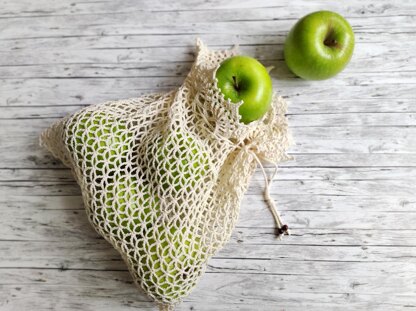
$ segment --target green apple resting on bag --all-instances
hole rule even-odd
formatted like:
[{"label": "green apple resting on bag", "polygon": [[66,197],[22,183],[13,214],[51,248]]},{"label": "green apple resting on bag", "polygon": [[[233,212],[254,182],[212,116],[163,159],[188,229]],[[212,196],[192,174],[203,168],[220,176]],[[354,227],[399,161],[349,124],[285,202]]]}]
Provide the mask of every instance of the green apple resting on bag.
[{"label": "green apple resting on bag", "polygon": [[246,124],[259,119],[269,110],[272,99],[273,93],[272,81],[266,68],[259,62],[253,58],[245,56],[234,56],[222,62],[216,72],[217,86],[221,91],[225,99],[229,99],[234,103],[245,101],[239,108],[239,113],[241,116],[241,121]]}]

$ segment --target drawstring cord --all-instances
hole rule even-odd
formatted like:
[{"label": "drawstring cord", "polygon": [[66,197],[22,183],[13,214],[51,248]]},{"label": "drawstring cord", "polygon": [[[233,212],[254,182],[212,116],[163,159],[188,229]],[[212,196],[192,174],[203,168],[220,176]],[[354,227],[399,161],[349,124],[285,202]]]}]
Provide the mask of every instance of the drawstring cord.
[{"label": "drawstring cord", "polygon": [[262,163],[259,157],[254,150],[250,149],[248,145],[240,143],[242,144],[237,145],[237,149],[243,150],[252,155],[261,168],[264,178],[265,184],[265,188],[263,194],[265,200],[270,210],[275,221],[276,227],[276,238],[282,239],[282,235],[290,235],[290,233],[288,225],[283,223],[280,215],[277,209],[275,202],[270,194],[270,188],[278,169],[278,164],[265,157],[262,157],[263,160],[267,162],[275,165],[275,169],[270,179],[269,179]]},{"label": "drawstring cord", "polygon": [[274,200],[270,194],[270,188],[273,181],[277,172],[278,168],[277,164],[265,158],[262,158],[266,161],[275,165],[275,169],[270,179],[268,177],[263,165],[261,161],[255,152],[249,149],[248,149],[255,159],[259,165],[262,171],[264,177],[265,183],[265,188],[263,194],[266,202],[272,214],[276,224],[276,235],[280,240],[283,235],[290,235],[289,228],[287,224],[283,224],[281,217],[278,211]]},{"label": "drawstring cord", "polygon": [[[278,169],[278,167],[276,163],[270,160],[265,157],[262,157],[263,160],[270,163],[275,165],[275,169],[270,179],[269,179],[262,163],[258,156],[254,150],[250,149],[248,145],[241,142],[240,144],[236,145],[237,149],[244,150],[248,153],[252,154],[259,165],[262,171],[264,178],[265,184],[265,188],[263,194],[265,200],[271,212],[276,224],[276,234],[277,238],[281,239],[283,235],[290,235],[289,229],[288,225],[283,223],[280,215],[277,209],[274,199],[271,197],[270,192],[271,185],[274,179]],[[205,119],[206,123],[210,124],[209,120]],[[230,144],[235,144],[230,140],[229,140]],[[214,135],[217,133],[214,129]],[[202,115],[204,118],[206,116]]]}]

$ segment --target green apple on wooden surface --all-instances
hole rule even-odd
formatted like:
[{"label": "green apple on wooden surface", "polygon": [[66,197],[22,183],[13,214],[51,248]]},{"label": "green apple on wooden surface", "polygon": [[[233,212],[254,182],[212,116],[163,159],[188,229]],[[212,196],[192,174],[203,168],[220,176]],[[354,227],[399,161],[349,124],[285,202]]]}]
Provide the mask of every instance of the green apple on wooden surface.
[{"label": "green apple on wooden surface", "polygon": [[351,59],[354,48],[354,33],[349,23],[341,16],[335,12],[325,11],[319,11],[307,15],[300,19],[293,27],[290,31],[286,39],[284,47],[284,56],[286,64],[292,72],[303,79],[312,80],[321,80],[330,78],[343,70]]},{"label": "green apple on wooden surface", "polygon": [[225,99],[230,99],[232,103],[237,103],[243,100],[243,104],[239,107],[239,113],[241,116],[241,121],[246,124],[259,119],[267,112],[270,107],[273,93],[272,81],[266,68],[259,62],[253,58],[245,56],[234,56],[222,62],[216,72],[217,86],[221,91]]}]

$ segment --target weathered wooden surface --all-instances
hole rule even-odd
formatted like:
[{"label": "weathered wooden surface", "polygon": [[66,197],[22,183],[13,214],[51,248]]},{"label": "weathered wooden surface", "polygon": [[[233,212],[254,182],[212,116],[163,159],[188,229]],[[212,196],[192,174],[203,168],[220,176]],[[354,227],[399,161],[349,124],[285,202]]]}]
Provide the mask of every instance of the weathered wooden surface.
[{"label": "weathered wooden surface", "polygon": [[[120,257],[89,225],[84,214],[80,192],[69,171],[38,146],[39,133],[57,119],[80,108],[94,103],[172,89],[180,84],[192,64],[195,38],[200,37],[213,48],[224,48],[239,43],[243,52],[277,68],[272,73],[275,88],[290,102],[288,115],[296,144],[290,149],[296,161],[283,163],[271,191],[285,219],[292,226],[292,236],[280,241],[273,237],[273,222],[261,196],[263,184],[262,175],[256,172],[242,206],[240,221],[229,244],[210,261],[208,270],[197,288],[177,310],[226,310],[416,310],[416,57],[416,3],[412,1],[345,1],[255,0],[170,1],[154,0],[102,1],[0,0],[0,268],[0,310],[157,310],[147,297],[136,290]],[[282,51],[286,34],[295,21],[306,13],[321,9],[335,10],[348,18],[356,33],[356,50],[351,63],[343,73],[328,81],[308,82],[295,78],[284,65]]]}]

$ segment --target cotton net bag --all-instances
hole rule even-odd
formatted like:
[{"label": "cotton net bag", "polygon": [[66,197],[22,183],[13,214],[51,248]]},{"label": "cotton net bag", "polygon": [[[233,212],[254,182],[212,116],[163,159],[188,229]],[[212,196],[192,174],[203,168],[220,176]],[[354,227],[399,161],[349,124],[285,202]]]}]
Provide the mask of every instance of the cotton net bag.
[{"label": "cotton net bag", "polygon": [[223,60],[237,54],[237,49],[218,51],[211,51],[198,39],[196,59],[182,86],[174,91],[163,94],[154,94],[126,100],[113,101],[88,107],[55,123],[41,135],[41,144],[72,170],[81,189],[87,215],[91,224],[122,256],[136,284],[159,304],[161,310],[170,310],[193,289],[206,268],[208,260],[229,240],[239,215],[240,203],[258,163],[264,171],[266,184],[265,199],[270,206],[277,225],[277,234],[285,233],[287,227],[282,224],[268,192],[269,181],[260,161],[266,161],[275,164],[289,158],[286,153],[290,141],[285,117],[286,105],[282,98],[274,94],[271,107],[264,117],[247,125],[239,121],[238,104],[227,101],[216,86],[215,71]]}]

